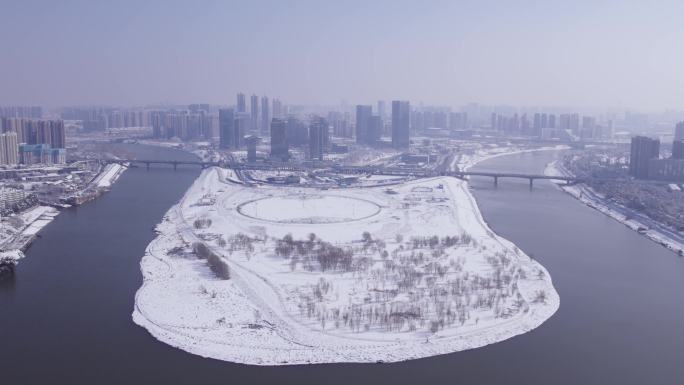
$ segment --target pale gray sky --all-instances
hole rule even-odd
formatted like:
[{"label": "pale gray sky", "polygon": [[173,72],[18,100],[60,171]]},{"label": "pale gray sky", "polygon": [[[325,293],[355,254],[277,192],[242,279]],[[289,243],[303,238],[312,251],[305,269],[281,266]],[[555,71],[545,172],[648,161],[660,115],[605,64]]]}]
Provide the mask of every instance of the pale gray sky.
[{"label": "pale gray sky", "polygon": [[308,104],[367,103],[380,99],[402,99],[433,104],[457,106],[471,101],[489,104],[587,106],[684,109],[684,21],[684,1],[551,1],[453,1],[305,1],[289,0],[267,1],[68,1],[0,0],[1,22],[0,105],[39,104],[51,106],[77,104],[137,105],[151,103],[234,103],[236,91],[277,96],[287,102]]}]

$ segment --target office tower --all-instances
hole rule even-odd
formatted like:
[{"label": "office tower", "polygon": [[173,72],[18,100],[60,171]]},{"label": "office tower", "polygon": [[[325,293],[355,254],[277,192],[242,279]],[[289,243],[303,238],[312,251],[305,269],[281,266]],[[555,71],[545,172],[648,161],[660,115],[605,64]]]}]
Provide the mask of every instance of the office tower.
[{"label": "office tower", "polygon": [[684,159],[684,140],[676,140],[673,142],[672,151],[672,158],[677,159]]},{"label": "office tower", "polygon": [[652,159],[658,159],[659,155],[660,142],[659,140],[641,136],[632,137],[631,144],[629,174],[635,177],[635,178],[644,179],[648,178],[649,162]]},{"label": "office tower", "polygon": [[272,101],[272,117],[282,118],[283,117],[282,106],[282,102],[278,99],[274,98]]},{"label": "office tower", "polygon": [[235,118],[234,109],[219,109],[219,148],[226,149],[234,147],[233,143],[235,134],[234,135]]},{"label": "office tower", "polygon": [[238,112],[235,114],[234,129],[234,137],[233,148],[239,148],[243,146],[244,138],[245,135],[250,129],[251,122],[250,113],[246,112]]},{"label": "office tower", "polygon": [[368,135],[369,129],[370,119],[372,115],[372,106],[368,105],[356,105],[356,142],[360,144],[368,144]]},{"label": "office tower", "polygon": [[259,100],[257,95],[252,95],[250,99],[250,126],[250,130],[259,132]]},{"label": "office tower", "polygon": [[323,154],[326,143],[326,139],[328,136],[328,123],[322,117],[314,117],[311,122],[309,130],[309,159],[314,160],[323,160]]},{"label": "office tower", "polygon": [[247,162],[252,163],[256,162],[257,157],[256,156],[256,148],[260,138],[254,135],[250,135],[245,138],[245,142],[247,147]]},{"label": "office tower", "polygon": [[237,103],[236,108],[237,106],[236,112],[241,113],[247,112],[246,111],[246,102],[245,95],[242,93],[238,93],[237,96]]},{"label": "office tower", "polygon": [[541,121],[541,114],[537,112],[537,113],[534,114],[534,126],[533,126],[535,130],[541,130],[542,126]]},{"label": "office tower", "polygon": [[14,132],[7,132],[0,135],[0,165],[14,165],[19,163],[18,154],[18,149],[17,134]]},{"label": "office tower", "polygon": [[408,149],[409,145],[409,133],[410,111],[410,105],[408,101],[392,101],[392,146],[396,149]]},{"label": "office tower", "polygon": [[381,136],[383,128],[383,124],[382,120],[380,116],[373,115],[369,118],[367,135],[366,138],[366,144],[370,146],[376,146],[380,141]]},{"label": "office tower", "polygon": [[260,132],[265,135],[270,129],[270,118],[271,120],[269,100],[268,97],[265,96],[261,98],[261,119]]},{"label": "office tower", "polygon": [[674,140],[684,140],[684,121],[676,124],[674,136]]},{"label": "office tower", "polygon": [[271,152],[270,154],[271,158],[282,161],[287,161],[289,158],[289,145],[287,132],[288,124],[286,120],[279,118],[272,118],[270,126],[271,148]]},{"label": "office tower", "polygon": [[380,118],[384,121],[386,118],[386,105],[384,100],[381,100],[377,102],[377,113]]},{"label": "office tower", "polygon": [[302,122],[298,119],[294,117],[289,117],[287,120],[287,136],[289,145],[296,146],[305,146],[308,142],[308,127]]}]

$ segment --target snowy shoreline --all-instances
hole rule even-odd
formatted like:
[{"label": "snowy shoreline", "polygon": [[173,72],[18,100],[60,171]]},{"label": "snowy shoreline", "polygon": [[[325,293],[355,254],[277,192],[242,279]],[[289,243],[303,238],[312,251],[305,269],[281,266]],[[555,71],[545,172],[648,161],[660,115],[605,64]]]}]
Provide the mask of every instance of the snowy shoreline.
[{"label": "snowy shoreline", "polygon": [[[673,237],[669,236],[666,232],[675,233],[675,230],[669,229],[638,212],[625,207],[609,203],[598,193],[584,184],[578,185],[566,185],[558,180],[555,184],[563,191],[567,193],[586,205],[602,213],[653,241],[681,255],[684,251],[684,241],[679,241]],[[557,160],[548,164],[544,171],[544,175],[555,176],[573,176],[571,172],[558,165]]]},{"label": "snowy shoreline", "polygon": [[[15,265],[25,257],[23,253],[33,242],[43,228],[53,221],[60,212],[57,208],[50,206],[40,205],[16,214],[23,221],[23,227],[17,230],[9,237],[0,243],[0,249],[2,253],[0,257],[5,263]],[[93,200],[103,192],[109,189],[127,168],[123,165],[113,163],[108,165],[89,183],[89,187],[95,188],[97,192],[93,196]]]},{"label": "snowy shoreline", "polygon": [[[136,294],[133,320],[162,342],[200,356],[253,365],[284,365],[347,362],[395,362],[471,349],[494,343],[531,331],[552,316],[559,307],[559,297],[545,268],[525,254],[509,241],[493,233],[486,224],[465,181],[444,177],[408,182],[394,188],[391,196],[382,189],[340,189],[333,192],[303,193],[294,188],[250,188],[228,183],[232,171],[213,168],[204,171],[179,202],[170,209],[156,229],[158,236],[150,243],[141,262],[143,284]],[[461,231],[474,239],[443,250],[444,255],[432,258],[427,266],[439,266],[440,261],[452,261],[446,277],[482,282],[502,272],[497,257],[512,273],[512,284],[485,292],[497,298],[495,311],[473,307],[457,311],[463,320],[439,327],[401,322],[399,329],[387,331],[369,321],[361,330],[349,331],[346,326],[330,326],[341,311],[366,306],[374,312],[386,306],[395,307],[407,302],[404,293],[389,302],[372,305],[392,282],[377,279],[383,267],[392,262],[371,259],[371,275],[361,272],[339,273],[301,270],[275,257],[269,243],[289,233],[299,240],[313,230],[324,240],[330,239],[337,245],[357,245],[361,229],[390,247],[394,259],[399,261],[407,243],[393,240],[395,233],[410,236],[447,235]],[[219,236],[236,233],[263,234],[263,244],[250,253],[227,251],[225,247],[211,246],[212,251],[222,255],[230,268],[230,280],[221,280],[214,277],[204,261],[193,257],[188,249],[197,242],[212,244]],[[298,300],[322,282],[332,291],[308,307],[318,318],[307,317]],[[280,207],[299,206],[310,216],[300,217],[255,206],[256,201],[269,208],[267,199],[279,199]],[[462,297],[450,297],[449,303],[458,303],[463,298],[483,298],[479,295],[468,294]],[[209,220],[209,229],[198,229],[197,220]],[[435,275],[428,279],[447,285],[447,279]],[[345,199],[347,203],[325,204],[328,199]],[[418,284],[411,292],[427,291],[424,284]],[[470,165],[493,156],[480,155]],[[238,207],[248,211],[249,216],[239,213]],[[372,204],[382,208],[377,214]],[[302,194],[317,194],[313,198]]]}]

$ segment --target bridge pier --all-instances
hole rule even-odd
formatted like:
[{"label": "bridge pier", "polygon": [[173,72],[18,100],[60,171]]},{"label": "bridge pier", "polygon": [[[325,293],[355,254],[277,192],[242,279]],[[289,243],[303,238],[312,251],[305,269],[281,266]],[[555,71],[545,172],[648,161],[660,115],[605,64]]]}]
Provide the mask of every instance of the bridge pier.
[{"label": "bridge pier", "polygon": [[497,187],[498,187],[498,176],[494,176],[494,186]]},{"label": "bridge pier", "polygon": [[149,172],[150,166],[150,162],[145,162],[146,166],[146,170],[148,170]]},{"label": "bridge pier", "polygon": [[533,182],[534,178],[529,178],[529,188],[532,189],[533,187]]},{"label": "bridge pier", "polygon": [[173,161],[175,162],[173,162],[173,167],[174,171],[177,171],[177,168],[178,162]]}]

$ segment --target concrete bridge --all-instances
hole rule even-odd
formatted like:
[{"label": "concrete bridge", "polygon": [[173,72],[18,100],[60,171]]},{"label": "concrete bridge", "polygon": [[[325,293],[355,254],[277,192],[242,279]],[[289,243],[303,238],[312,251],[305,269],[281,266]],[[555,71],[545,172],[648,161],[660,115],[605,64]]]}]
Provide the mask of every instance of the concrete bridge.
[{"label": "concrete bridge", "polygon": [[317,169],[329,169],[334,172],[349,174],[362,174],[421,177],[451,176],[463,179],[470,176],[492,177],[496,186],[500,178],[510,178],[527,179],[532,188],[534,180],[542,179],[551,180],[561,180],[569,184],[580,183],[584,181],[580,178],[567,176],[550,176],[538,174],[511,173],[501,172],[455,171],[438,172],[430,170],[414,170],[410,169],[366,166],[330,166],[322,164],[318,167],[314,166],[291,165],[287,164],[247,163],[193,161],[170,161],[141,159],[143,160],[108,160],[109,163],[118,163],[143,164],[148,169],[155,164],[172,165],[175,171],[179,165],[190,165],[205,168],[215,166],[245,171],[252,170],[294,172],[305,172]]},{"label": "concrete bridge", "polygon": [[486,172],[464,171],[455,171],[451,172],[445,172],[444,175],[453,176],[463,178],[470,176],[480,176],[493,178],[495,187],[498,183],[498,178],[509,178],[528,179],[530,187],[533,187],[533,182],[538,179],[555,180],[561,180],[566,182],[566,184],[574,184],[584,182],[581,178],[566,176],[551,176],[539,174],[508,173],[502,172]]}]

